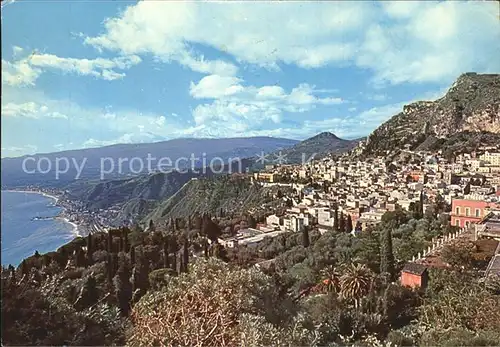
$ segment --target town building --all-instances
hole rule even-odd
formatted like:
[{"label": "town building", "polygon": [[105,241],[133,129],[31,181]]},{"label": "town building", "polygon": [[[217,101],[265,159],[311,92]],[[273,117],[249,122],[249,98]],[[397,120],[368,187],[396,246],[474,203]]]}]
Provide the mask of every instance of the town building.
[{"label": "town building", "polygon": [[400,282],[402,286],[406,286],[412,288],[426,288],[428,284],[428,271],[426,266],[418,263],[410,262],[405,265],[401,273]]}]

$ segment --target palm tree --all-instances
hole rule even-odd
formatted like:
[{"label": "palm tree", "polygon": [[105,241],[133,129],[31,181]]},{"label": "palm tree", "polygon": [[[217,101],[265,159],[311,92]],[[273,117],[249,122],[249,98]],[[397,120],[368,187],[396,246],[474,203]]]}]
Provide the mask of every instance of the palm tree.
[{"label": "palm tree", "polygon": [[331,292],[338,293],[340,289],[340,277],[341,277],[335,266],[331,265],[327,266],[321,270],[321,275],[323,279],[323,283],[327,286],[327,291]]},{"label": "palm tree", "polygon": [[359,302],[361,298],[365,296],[370,291],[371,285],[373,281],[373,274],[371,270],[363,264],[352,264],[346,268],[344,273],[340,279],[340,287],[341,289],[340,294],[343,299],[350,300],[354,300],[355,309],[359,306]]}]

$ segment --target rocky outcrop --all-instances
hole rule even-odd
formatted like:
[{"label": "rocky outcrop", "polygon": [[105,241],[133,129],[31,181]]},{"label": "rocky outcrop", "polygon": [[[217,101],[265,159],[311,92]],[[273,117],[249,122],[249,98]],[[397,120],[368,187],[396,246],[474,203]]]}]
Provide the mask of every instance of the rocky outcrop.
[{"label": "rocky outcrop", "polygon": [[441,139],[445,139],[461,133],[469,134],[482,133],[489,133],[493,135],[484,137],[495,141],[500,138],[494,134],[500,135],[500,74],[485,74],[467,73],[460,76],[447,92],[445,96],[435,101],[420,101],[404,106],[402,112],[396,115],[376,129],[369,137],[370,141],[364,144],[362,155],[382,155],[404,147],[417,148],[430,137]]}]

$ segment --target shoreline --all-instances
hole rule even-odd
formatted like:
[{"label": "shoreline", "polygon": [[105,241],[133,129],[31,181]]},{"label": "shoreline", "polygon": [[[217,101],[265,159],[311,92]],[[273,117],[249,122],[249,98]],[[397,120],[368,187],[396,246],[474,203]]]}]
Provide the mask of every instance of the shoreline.
[{"label": "shoreline", "polygon": [[66,210],[66,208],[58,204],[59,198],[56,196],[40,191],[20,190],[16,190],[8,189],[6,190],[2,190],[2,192],[25,193],[32,194],[37,194],[54,200],[54,205],[62,209],[57,215],[53,217],[53,220],[59,220],[71,225],[72,227],[71,233],[76,237],[82,237],[79,230],[79,225],[71,221],[66,217],[62,215]]}]

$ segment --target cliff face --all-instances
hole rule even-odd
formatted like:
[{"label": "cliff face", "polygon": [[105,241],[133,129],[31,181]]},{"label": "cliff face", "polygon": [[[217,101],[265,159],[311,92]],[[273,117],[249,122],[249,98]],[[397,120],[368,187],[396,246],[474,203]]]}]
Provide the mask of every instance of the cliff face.
[{"label": "cliff face", "polygon": [[444,97],[435,101],[422,101],[404,106],[403,111],[396,115],[376,129],[369,137],[360,153],[367,155],[382,155],[397,149],[407,147],[415,149],[425,142],[435,144],[437,139],[442,144],[446,138],[461,133],[471,134],[478,133],[491,133],[494,141],[499,138],[496,134],[500,135],[500,74],[483,74],[467,73],[460,76],[450,88]]}]

